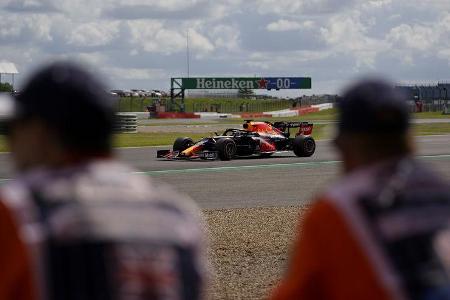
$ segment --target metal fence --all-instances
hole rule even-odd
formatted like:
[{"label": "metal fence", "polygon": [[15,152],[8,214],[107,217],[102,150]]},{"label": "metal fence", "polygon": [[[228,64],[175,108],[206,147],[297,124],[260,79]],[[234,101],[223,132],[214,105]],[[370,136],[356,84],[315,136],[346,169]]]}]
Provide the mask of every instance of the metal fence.
[{"label": "metal fence", "polygon": [[133,97],[122,97],[117,100],[117,110],[120,112],[141,112],[146,111],[147,106],[148,106],[152,105],[155,101],[158,101],[158,99],[152,98],[147,98],[141,97],[143,98]]},{"label": "metal fence", "polygon": [[[427,102],[422,102],[422,111],[425,112],[442,112],[447,111],[445,112],[450,112],[450,100],[433,100],[435,101]],[[414,101],[409,101],[410,112],[417,112],[420,110],[419,108]]]},{"label": "metal fence", "polygon": [[254,102],[251,101],[247,102],[243,102],[237,101],[233,102],[203,103],[193,103],[190,105],[186,105],[186,112],[211,112],[228,113],[251,112],[264,112],[280,110],[292,107],[292,103],[288,101],[284,101],[278,100],[280,101]]},{"label": "metal fence", "polygon": [[[288,100],[257,100],[235,99],[231,100],[217,99],[197,100],[185,99],[185,112],[214,112],[227,113],[250,112],[262,112],[279,110],[289,108],[293,106],[293,102]],[[147,111],[147,107],[157,103],[165,106],[165,111],[173,111],[179,109],[168,98],[164,99],[128,97],[122,97],[117,100],[117,108],[119,112],[142,112]]]}]

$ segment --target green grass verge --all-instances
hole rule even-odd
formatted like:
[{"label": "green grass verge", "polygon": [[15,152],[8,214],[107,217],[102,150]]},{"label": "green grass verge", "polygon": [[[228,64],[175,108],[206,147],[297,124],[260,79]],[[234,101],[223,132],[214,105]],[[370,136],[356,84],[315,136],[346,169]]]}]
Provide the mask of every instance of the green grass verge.
[{"label": "green grass verge", "polygon": [[441,113],[443,112],[424,112],[420,113],[413,113],[412,116],[413,118],[422,119],[450,119],[450,115],[445,115]]},{"label": "green grass verge", "polygon": [[[211,135],[211,132],[198,133],[192,134],[176,132],[170,132],[166,133],[147,133],[125,134],[117,134],[115,137],[114,147],[131,147],[144,146],[167,145],[171,145],[177,137],[189,136],[195,140]],[[432,124],[414,124],[412,128],[414,135],[429,135],[450,134],[450,123],[434,123]],[[326,138],[330,138],[333,131],[333,125],[315,124],[312,136],[318,140]],[[293,128],[292,133],[296,132]]]},{"label": "green grass verge", "polygon": [[[298,120],[307,121],[335,121],[338,116],[337,109],[329,109],[318,112],[300,116],[290,117],[278,117],[267,119],[269,118],[254,118],[255,121],[266,121],[268,120],[272,122],[281,121],[300,121]],[[234,118],[230,119],[222,119],[212,120],[201,122],[194,120],[188,124],[186,123],[180,122],[175,119],[171,122],[154,122],[149,124],[145,124],[145,126],[159,126],[182,125],[196,125],[219,124],[240,124],[244,122],[244,119],[240,118]],[[425,112],[421,113],[411,113],[412,118],[419,119],[450,119],[450,115],[444,115],[440,112]]]},{"label": "green grass verge", "polygon": [[[178,137],[188,136],[196,140],[211,135],[211,132],[189,134],[180,132],[170,132],[166,133],[146,133],[124,134],[116,134],[114,137],[114,147],[134,147],[149,146],[168,145],[172,145],[174,140]],[[450,123],[436,123],[432,124],[413,124],[413,131],[414,135],[429,135],[450,134]],[[333,125],[315,124],[313,132],[313,137],[318,140],[326,138],[330,138],[333,130]],[[0,152],[4,152],[8,151],[6,140],[4,136],[0,136]]]},{"label": "green grass verge", "polygon": [[167,145],[171,145],[177,137],[181,137],[188,136],[195,140],[211,134],[209,133],[199,133],[191,134],[176,132],[167,132],[163,133],[132,133],[116,134],[114,140],[114,147],[129,147],[150,146]]},{"label": "green grass verge", "polygon": [[[117,147],[131,147],[146,146],[169,145],[173,145],[174,140],[178,137],[190,136],[194,141],[213,134],[210,132],[198,133],[192,134],[177,132],[166,132],[164,133],[147,133],[125,134],[119,134],[115,135],[114,146]],[[316,139],[320,139],[325,137],[326,133],[325,127],[328,125],[314,125],[313,136]],[[292,130],[292,134],[296,131]]]},{"label": "green grass verge", "polygon": [[[276,117],[268,119],[269,118],[252,118],[256,121],[268,121],[272,122],[281,121],[315,121],[319,120],[324,121],[332,121],[336,120],[337,116],[337,109],[330,109],[318,112],[300,116],[290,117]],[[245,119],[241,118],[232,118],[230,119],[221,119],[211,120],[203,122],[197,121],[195,119],[191,122],[187,123],[180,122],[175,119],[171,122],[154,122],[144,125],[147,126],[159,126],[182,125],[195,125],[218,124],[242,124]]]},{"label": "green grass verge", "polygon": [[450,123],[426,123],[424,124],[413,124],[412,128],[413,130],[414,135],[433,135],[446,134],[450,134]]}]

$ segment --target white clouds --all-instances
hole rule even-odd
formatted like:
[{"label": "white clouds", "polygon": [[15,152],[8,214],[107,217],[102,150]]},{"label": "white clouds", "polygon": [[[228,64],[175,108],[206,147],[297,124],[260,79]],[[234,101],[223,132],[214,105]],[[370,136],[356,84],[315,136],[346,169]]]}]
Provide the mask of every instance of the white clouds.
[{"label": "white clouds", "polygon": [[330,13],[338,11],[345,8],[350,5],[353,4],[354,0],[254,0],[254,5],[258,7],[258,12],[261,14],[267,15],[296,16],[300,14],[317,14]]},{"label": "white clouds", "polygon": [[387,36],[387,40],[393,43],[394,47],[399,48],[406,48],[415,49],[423,51],[429,49],[434,46],[434,45],[438,39],[439,35],[434,29],[425,26],[417,25],[411,26],[406,24],[402,24],[390,30]]},{"label": "white clouds", "polygon": [[177,1],[179,0],[167,1],[118,1],[110,0],[112,3],[103,7],[102,15],[109,18],[127,20],[134,20],[143,19],[148,20],[152,19],[180,21],[187,20],[200,20],[204,21],[221,20],[231,13],[235,13],[239,10],[237,6],[241,0],[218,0],[214,1],[204,0]]},{"label": "white clouds", "polygon": [[6,41],[11,40],[19,40],[39,42],[45,42],[52,41],[51,28],[51,21],[43,15],[32,15],[26,18],[21,19],[17,19],[13,16],[10,15],[0,18],[0,38]]},{"label": "white clouds", "polygon": [[145,80],[160,79],[164,79],[168,77],[167,72],[161,69],[149,69],[127,68],[112,67],[108,68],[104,68],[103,71],[108,76],[118,79],[123,80]]},{"label": "white clouds", "polygon": [[365,27],[359,20],[359,16],[348,17],[350,16],[337,16],[331,18],[327,27],[321,29],[322,35],[327,42],[331,44],[344,44],[348,47],[355,49],[361,45],[361,40],[365,39],[364,35]]},{"label": "white clouds", "polygon": [[303,7],[303,1],[295,0],[286,0],[282,1],[276,0],[261,0],[256,2],[259,2],[258,8],[258,12],[262,14],[275,14],[284,15],[301,11]]},{"label": "white clouds", "polygon": [[[130,33],[129,42],[135,47],[147,52],[162,53],[168,55],[182,51],[184,52],[186,48],[186,37],[187,31],[184,31],[183,28],[169,28],[165,26],[163,22],[159,21],[134,20],[132,21],[127,21],[127,28]],[[216,49],[209,39],[194,29],[189,29],[189,37],[190,47],[199,54],[206,54]]]},{"label": "white clouds", "polygon": [[366,9],[381,8],[381,7],[390,5],[392,2],[392,0],[372,0],[368,1],[363,1],[363,5],[365,8]]},{"label": "white clouds", "polygon": [[225,49],[232,52],[239,51],[240,49],[240,31],[238,27],[227,25],[220,25],[213,27],[209,33],[209,35],[212,39],[216,48],[221,49]]},{"label": "white clouds", "polygon": [[136,21],[129,21],[125,23],[129,33],[128,41],[126,35],[122,38],[122,43],[126,44],[129,43],[133,46],[147,52],[161,52],[166,54],[170,54],[176,51],[183,46],[182,37],[179,33],[167,30],[163,26],[162,22],[158,21],[150,21],[138,20]]},{"label": "white clouds", "polygon": [[214,45],[210,42],[208,38],[204,36],[195,30],[190,28],[189,33],[189,44],[192,49],[194,49],[198,51],[202,54],[204,53],[208,53],[214,50],[215,49]]},{"label": "white clouds", "polygon": [[18,37],[20,36],[22,28],[18,26],[7,26],[12,23],[9,23],[14,21],[9,18],[2,18],[4,19],[0,19],[0,39],[5,39],[5,40]]},{"label": "white clouds", "polygon": [[17,63],[23,74],[29,66],[45,60],[60,58],[70,58],[83,61],[109,73],[113,81],[133,83],[150,81],[166,82],[170,74],[181,74],[186,58],[186,33],[189,28],[189,43],[194,71],[203,74],[244,74],[265,73],[302,75],[304,71],[314,74],[314,81],[331,81],[333,74],[352,74],[363,71],[398,72],[398,77],[423,76],[423,66],[428,64],[436,75],[448,74],[448,66],[442,61],[450,61],[450,19],[448,0],[247,0],[77,0],[12,0],[7,2],[0,0],[0,50],[3,58]]},{"label": "white clouds", "polygon": [[[256,52],[249,55],[247,60],[243,64],[257,70],[261,70],[265,72],[268,70],[279,72],[278,75],[286,71],[283,71],[289,69],[294,66],[298,66],[307,63],[313,63],[325,59],[331,55],[328,51],[317,52],[319,51],[300,50],[302,51],[287,51],[275,56],[273,53],[263,52]],[[298,70],[294,70],[292,74],[299,75]]]},{"label": "white clouds", "polygon": [[336,16],[331,18],[327,27],[321,29],[322,36],[336,53],[343,53],[354,56],[356,61],[356,68],[365,67],[373,68],[374,66],[377,55],[388,49],[389,45],[384,40],[378,39],[368,36],[367,31],[367,27],[361,21],[360,13],[355,13],[352,15],[348,15]]},{"label": "white clouds", "polygon": [[448,48],[446,49],[442,49],[438,51],[438,56],[439,58],[448,60],[450,66],[450,49]]},{"label": "white clouds", "polygon": [[313,21],[305,21],[301,23],[284,19],[280,19],[280,20],[271,23],[266,26],[268,27],[266,27],[268,31],[273,31],[277,32],[288,31],[297,30],[305,28],[311,28],[315,25]]},{"label": "white clouds", "polygon": [[138,6],[143,5],[156,8],[155,9],[160,8],[173,11],[178,10],[183,10],[198,4],[206,4],[208,0],[151,0],[119,0],[114,2],[118,4],[133,6]]},{"label": "white clouds", "polygon": [[80,52],[82,53],[77,53],[74,58],[78,60],[82,63],[93,66],[97,67],[101,67],[105,62],[107,58],[104,53],[98,52]]},{"label": "white clouds", "polygon": [[118,22],[97,22],[95,23],[90,23],[82,24],[78,26],[72,31],[68,40],[69,44],[81,47],[88,47],[103,46],[109,44],[112,40],[118,36],[119,32]]},{"label": "white clouds", "polygon": [[386,38],[391,44],[395,54],[403,62],[412,66],[419,60],[416,56],[421,55],[427,57],[434,57],[437,59],[445,59],[450,63],[450,14],[448,13],[442,15],[440,19],[433,23],[430,22],[417,24],[402,24],[391,29],[386,36]]},{"label": "white clouds", "polygon": [[51,0],[12,0],[7,2],[5,6],[6,9],[13,12],[39,12],[44,13],[55,12],[56,10]]}]

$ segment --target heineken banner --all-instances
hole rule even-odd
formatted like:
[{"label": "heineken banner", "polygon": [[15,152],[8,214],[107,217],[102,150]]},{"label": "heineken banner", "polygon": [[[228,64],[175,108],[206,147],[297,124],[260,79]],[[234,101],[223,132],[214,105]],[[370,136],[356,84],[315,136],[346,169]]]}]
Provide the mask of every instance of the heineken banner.
[{"label": "heineken banner", "polygon": [[182,78],[182,88],[185,89],[265,89],[269,90],[274,89],[311,89],[311,77],[247,77],[225,78],[217,77],[219,78],[205,77],[198,77],[196,78]]}]

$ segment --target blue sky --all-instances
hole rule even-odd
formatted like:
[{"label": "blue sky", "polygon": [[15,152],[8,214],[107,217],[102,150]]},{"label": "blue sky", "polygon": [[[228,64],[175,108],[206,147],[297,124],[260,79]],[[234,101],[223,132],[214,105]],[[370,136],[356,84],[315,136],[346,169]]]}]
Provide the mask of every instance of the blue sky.
[{"label": "blue sky", "polygon": [[21,74],[16,79],[19,86],[34,69],[46,62],[61,59],[73,59],[84,63],[104,76],[112,88],[169,89],[169,77],[186,76],[186,34],[189,29],[190,53],[190,76],[312,76],[313,89],[309,91],[290,91],[287,95],[331,93],[338,92],[353,79],[365,74],[380,74],[399,82],[412,83],[444,81],[450,79],[450,0],[417,1],[413,0],[226,0],[79,0],[0,0],[0,60],[15,62]]}]

